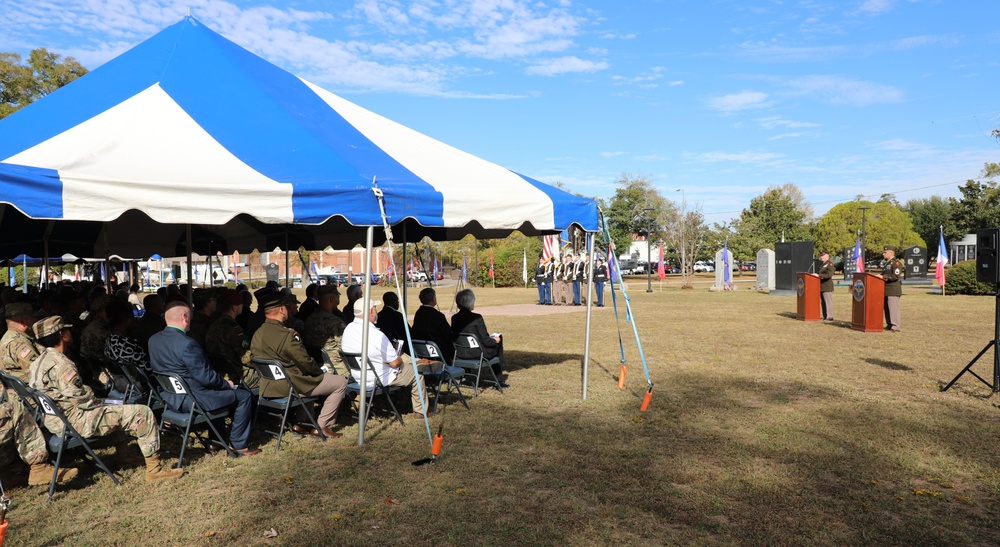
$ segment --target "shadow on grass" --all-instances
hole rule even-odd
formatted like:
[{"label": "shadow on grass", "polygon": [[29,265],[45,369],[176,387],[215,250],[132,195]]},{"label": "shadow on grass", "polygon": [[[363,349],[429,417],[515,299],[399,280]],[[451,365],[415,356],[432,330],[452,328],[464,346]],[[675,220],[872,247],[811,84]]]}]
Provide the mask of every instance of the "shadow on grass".
[{"label": "shadow on grass", "polygon": [[[116,543],[116,538],[143,536],[168,544],[260,544],[265,530],[276,529],[278,544],[378,544],[513,545],[814,544],[994,544],[1000,521],[989,517],[998,500],[997,477],[976,477],[976,468],[995,469],[1000,463],[992,442],[983,441],[982,425],[965,407],[941,405],[932,416],[897,411],[876,399],[860,400],[838,390],[805,382],[678,372],[664,381],[646,414],[638,411],[644,389],[595,393],[595,402],[545,401],[545,386],[522,386],[532,394],[528,402],[490,391],[470,401],[474,411],[453,413],[431,426],[444,425],[444,448],[439,463],[416,468],[409,464],[430,452],[422,428],[387,427],[383,437],[360,448],[347,438],[328,443],[290,443],[289,448],[244,460],[206,457],[177,482],[147,488],[137,476],[119,490],[102,484],[61,504],[23,496],[18,527],[33,534],[21,543],[54,544],[71,537],[80,544]],[[105,496],[99,504],[80,504],[80,495]],[[961,476],[968,466],[978,483],[964,484]],[[932,453],[931,463],[919,455]]]},{"label": "shadow on grass", "polygon": [[890,370],[899,371],[913,371],[911,367],[895,362],[877,358],[865,358],[864,361],[871,364]]},{"label": "shadow on grass", "polygon": [[503,354],[503,359],[508,371],[527,369],[537,366],[543,366],[559,364],[568,361],[581,361],[583,357],[581,354],[565,353],[561,354],[513,350],[505,350]]}]

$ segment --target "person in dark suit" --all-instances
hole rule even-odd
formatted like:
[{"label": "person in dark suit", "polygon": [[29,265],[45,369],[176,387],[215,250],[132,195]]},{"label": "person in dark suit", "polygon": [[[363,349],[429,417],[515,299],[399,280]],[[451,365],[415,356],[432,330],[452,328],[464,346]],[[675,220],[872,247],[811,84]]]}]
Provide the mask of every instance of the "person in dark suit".
[{"label": "person in dark suit", "polygon": [[[456,304],[459,310],[451,319],[451,325],[454,339],[461,335],[470,334],[475,336],[484,354],[484,358],[488,360],[497,356],[501,362],[494,366],[494,373],[499,375],[503,367],[503,343],[501,334],[491,335],[485,325],[482,315],[473,312],[476,298],[472,289],[463,289],[456,294]],[[473,353],[469,350],[460,348],[456,353],[459,358],[478,358],[478,352]],[[509,387],[505,382],[501,382],[501,387]]]},{"label": "person in dark suit", "polygon": [[455,350],[453,343],[454,338],[451,326],[443,313],[437,309],[436,291],[429,287],[421,290],[419,297],[421,305],[415,313],[412,334],[412,338],[432,341],[436,343],[441,351],[446,363],[453,363]]},{"label": "person in dark suit", "polygon": [[[198,343],[187,334],[193,312],[184,301],[174,301],[167,305],[164,318],[168,327],[152,336],[149,341],[150,364],[153,371],[176,374],[187,383],[191,395],[203,409],[209,412],[229,407],[233,413],[232,427],[230,435],[230,445],[239,456],[247,456],[259,454],[261,450],[248,448],[253,415],[251,392],[241,389],[237,389],[231,381],[227,381],[210,367],[207,357]],[[178,394],[163,393],[164,400],[172,410],[181,412],[190,411],[188,398]]]},{"label": "person in dark suit", "polygon": [[391,340],[395,343],[399,341],[405,341],[405,320],[402,315],[398,310],[399,306],[399,299],[395,292],[390,291],[385,293],[383,297],[383,308],[378,312],[377,317],[376,326]]},{"label": "person in dark suit", "polygon": [[294,315],[304,323],[307,319],[309,315],[319,307],[319,303],[317,293],[319,286],[317,283],[311,283],[305,290],[306,300],[298,306],[298,312]]}]

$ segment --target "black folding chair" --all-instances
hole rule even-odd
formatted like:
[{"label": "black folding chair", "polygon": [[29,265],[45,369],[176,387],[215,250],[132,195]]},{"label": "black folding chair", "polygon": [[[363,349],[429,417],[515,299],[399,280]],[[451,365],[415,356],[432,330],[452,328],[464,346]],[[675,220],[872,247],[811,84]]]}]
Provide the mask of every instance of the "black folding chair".
[{"label": "black folding chair", "polygon": [[[54,434],[48,437],[48,449],[56,455],[52,480],[49,487],[48,498],[51,502],[56,483],[63,453],[67,450],[83,448],[89,458],[88,463],[104,471],[117,485],[121,484],[114,472],[96,455],[88,442],[70,423],[62,409],[54,400],[42,392],[29,387],[28,389],[38,406],[46,416],[53,416],[62,422],[63,428],[61,435]],[[92,437],[91,440],[97,439]]]},{"label": "black folding chair", "polygon": [[156,413],[161,413],[166,407],[165,402],[156,387],[157,382],[153,380],[148,372],[144,368],[134,364],[125,362],[120,362],[119,364],[122,370],[137,389],[141,391],[145,396],[146,401],[145,405]]},{"label": "black folding chair", "polygon": [[339,351],[341,358],[348,370],[349,374],[348,390],[359,393],[363,392],[366,399],[366,410],[365,423],[367,423],[371,413],[373,399],[379,395],[383,395],[400,424],[405,427],[403,419],[392,400],[389,394],[402,388],[396,387],[388,387],[383,384],[370,359],[368,361],[369,377],[373,379],[373,385],[364,389],[360,386],[361,370],[361,355]]},{"label": "black folding chair", "polygon": [[430,367],[436,367],[436,370],[421,371],[421,375],[425,378],[425,385],[429,387],[433,385],[435,389],[435,397],[432,412],[436,412],[438,401],[442,394],[442,383],[448,387],[444,394],[456,393],[464,406],[469,409],[467,401],[460,388],[459,381],[464,375],[464,369],[447,364],[440,349],[434,341],[412,339],[415,360],[416,358],[435,362]]},{"label": "black folding chair", "polygon": [[[475,335],[463,333],[458,335],[454,343],[456,351],[453,366],[460,367],[465,370],[465,376],[475,376],[474,396],[478,396],[478,392],[481,379],[487,382],[491,382],[503,394],[502,385],[492,368],[493,365],[501,363],[499,357],[485,360],[484,351]],[[458,358],[459,350],[466,350],[470,352],[478,353],[478,358]],[[483,369],[488,370],[493,379],[483,378],[481,373]]]},{"label": "black folding chair", "polygon": [[278,360],[254,358],[252,362],[255,369],[261,377],[272,381],[287,383],[289,390],[285,397],[271,398],[263,396],[262,391],[258,395],[255,422],[257,413],[263,408],[270,414],[274,416],[280,415],[281,419],[278,432],[265,430],[266,433],[277,436],[277,445],[276,452],[280,450],[282,439],[291,409],[297,407],[302,408],[312,427],[318,432],[318,436],[321,440],[326,441],[326,437],[314,416],[313,410],[318,397],[303,396],[293,385],[284,365]]},{"label": "black folding chair", "polygon": [[163,410],[159,428],[160,434],[164,432],[166,424],[171,424],[179,429],[183,429],[181,448],[177,464],[178,468],[182,467],[182,463],[192,426],[206,424],[209,432],[209,438],[203,438],[195,431],[195,436],[203,446],[207,449],[212,442],[222,446],[230,457],[237,457],[236,453],[230,448],[224,437],[215,426],[214,421],[222,421],[229,416],[229,408],[211,412],[205,411],[192,395],[190,390],[183,378],[176,374],[153,371],[153,375],[160,385],[162,389],[169,393],[183,396],[191,408],[186,412],[173,410],[168,406]]}]

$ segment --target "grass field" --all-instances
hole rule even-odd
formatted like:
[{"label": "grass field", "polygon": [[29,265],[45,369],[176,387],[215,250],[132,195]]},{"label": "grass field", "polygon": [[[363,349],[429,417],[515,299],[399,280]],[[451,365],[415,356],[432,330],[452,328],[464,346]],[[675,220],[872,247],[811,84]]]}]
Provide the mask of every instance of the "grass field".
[{"label": "grass field", "polygon": [[[146,485],[140,468],[123,469],[123,487],[96,473],[58,490],[54,502],[46,503],[43,487],[14,487],[7,545],[219,545],[242,544],[307,545],[610,545],[813,545],[997,545],[1000,532],[997,509],[1000,488],[997,398],[969,374],[947,393],[939,391],[993,336],[994,298],[931,295],[926,289],[908,289],[903,299],[902,333],[860,333],[849,329],[850,294],[838,287],[834,325],[795,321],[795,299],[742,290],[726,293],[672,288],[646,294],[644,284],[632,286],[631,300],[655,389],[648,413],[638,411],[646,385],[630,324],[621,323],[628,367],[626,390],[618,390],[619,347],[613,309],[594,309],[588,399],[580,399],[585,312],[518,316],[490,314],[490,306],[534,302],[534,289],[476,289],[489,329],[504,332],[512,388],[501,394],[491,390],[470,401],[471,412],[454,402],[432,420],[432,428],[444,424],[444,450],[438,464],[412,468],[410,462],[430,454],[424,425],[409,419],[405,429],[383,417],[369,426],[367,446],[357,447],[357,425],[347,425],[343,439],[325,443],[293,437],[277,455],[273,438],[257,437],[267,451],[258,457],[234,460],[192,448],[186,476],[169,484]],[[975,369],[989,379],[993,360],[987,355]],[[165,454],[177,454],[178,442],[166,439]],[[442,288],[439,299],[445,303],[452,294]]]}]

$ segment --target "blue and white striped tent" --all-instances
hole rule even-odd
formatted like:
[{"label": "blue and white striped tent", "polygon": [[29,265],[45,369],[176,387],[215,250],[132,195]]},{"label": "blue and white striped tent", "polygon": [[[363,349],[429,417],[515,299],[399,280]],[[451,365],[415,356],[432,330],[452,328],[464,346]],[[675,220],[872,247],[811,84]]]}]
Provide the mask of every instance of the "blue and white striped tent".
[{"label": "blue and white striped tent", "polygon": [[374,180],[382,191],[390,224],[406,226],[408,238],[456,239],[470,233],[483,237],[500,237],[517,228],[530,235],[562,230],[574,223],[589,231],[597,230],[596,202],[578,197],[463,152],[364,109],[276,67],[187,17],[62,89],[0,121],[0,203],[0,230],[6,238],[0,249],[40,254],[42,249],[29,243],[46,238],[49,253],[71,252],[80,256],[105,256],[109,251],[135,256],[184,250],[184,226],[194,225],[194,250],[201,253],[291,245],[313,248],[362,242],[364,226],[381,225],[380,209],[371,188]]}]

